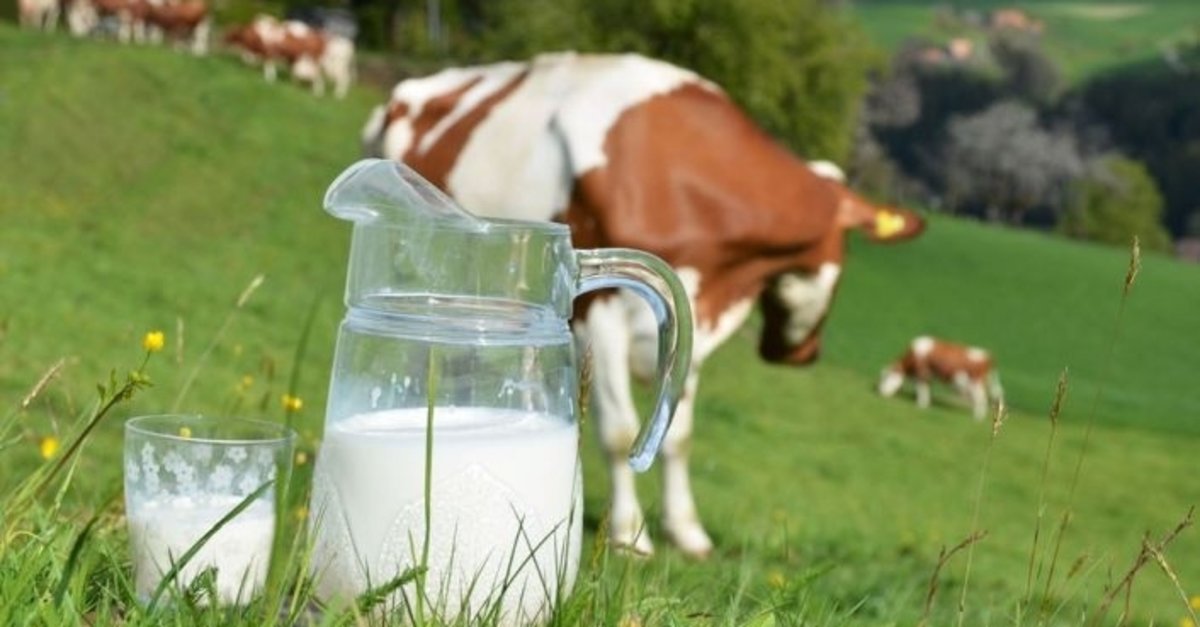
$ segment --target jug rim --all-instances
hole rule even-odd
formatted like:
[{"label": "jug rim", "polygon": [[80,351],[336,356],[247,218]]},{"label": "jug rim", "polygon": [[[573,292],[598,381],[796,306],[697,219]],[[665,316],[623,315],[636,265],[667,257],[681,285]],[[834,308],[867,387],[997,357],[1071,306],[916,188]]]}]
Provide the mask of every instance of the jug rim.
[{"label": "jug rim", "polygon": [[[491,233],[506,233],[524,231],[539,233],[551,236],[570,236],[570,227],[566,224],[558,222],[499,218],[479,218],[475,224],[475,228],[464,229],[463,223],[452,220],[434,220],[420,227],[422,229],[475,232],[482,234]],[[356,225],[366,228],[405,229],[413,228],[411,224],[396,223],[384,221],[372,221],[370,222],[361,222]]]}]

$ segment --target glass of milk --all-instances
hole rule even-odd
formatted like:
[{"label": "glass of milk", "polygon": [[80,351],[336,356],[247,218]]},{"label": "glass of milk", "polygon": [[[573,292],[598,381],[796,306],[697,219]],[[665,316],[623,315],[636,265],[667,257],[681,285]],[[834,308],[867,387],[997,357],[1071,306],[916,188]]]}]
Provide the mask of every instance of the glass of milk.
[{"label": "glass of milk", "polygon": [[[131,546],[136,593],[143,603],[158,595],[162,601],[189,587],[200,574],[215,568],[215,599],[200,599],[225,605],[246,604],[262,587],[269,567],[275,528],[275,494],[284,487],[289,473],[295,434],[283,425],[260,421],[192,415],[156,415],[133,418],[126,422],[124,444],[124,476],[126,511]],[[239,506],[241,510],[223,523],[184,564],[185,554]],[[175,570],[172,580],[162,583]]]}]

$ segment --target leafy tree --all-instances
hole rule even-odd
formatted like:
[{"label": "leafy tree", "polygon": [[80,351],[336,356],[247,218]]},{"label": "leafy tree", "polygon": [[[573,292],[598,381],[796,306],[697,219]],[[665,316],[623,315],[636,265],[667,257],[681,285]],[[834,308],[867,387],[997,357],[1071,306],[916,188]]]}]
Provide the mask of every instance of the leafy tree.
[{"label": "leafy tree", "polygon": [[1134,234],[1138,236],[1142,246],[1153,250],[1170,251],[1171,241],[1161,222],[1163,210],[1163,199],[1154,181],[1142,163],[1115,153],[1092,161],[1086,175],[1072,184],[1066,213],[1057,229],[1068,236],[1119,245],[1127,245]]},{"label": "leafy tree", "polygon": [[[1181,74],[1158,60],[1134,64],[1093,78],[1080,88],[1075,104],[1088,119],[1107,128],[1114,148],[1144,163],[1155,179],[1164,199],[1165,224],[1172,233],[1182,235],[1186,232],[1189,216],[1200,207],[1200,185],[1196,185],[1196,175],[1200,168],[1200,70]],[[1182,58],[1194,67],[1200,67],[1200,43],[1183,49]]]},{"label": "leafy tree", "polygon": [[1059,206],[1067,183],[1083,173],[1084,167],[1072,135],[1046,130],[1039,125],[1036,113],[1026,105],[1006,100],[974,115],[952,118],[948,126],[946,142],[939,161],[947,203],[951,209],[964,210],[981,209],[990,220],[1004,218],[1018,223],[1026,211],[1039,206]]}]

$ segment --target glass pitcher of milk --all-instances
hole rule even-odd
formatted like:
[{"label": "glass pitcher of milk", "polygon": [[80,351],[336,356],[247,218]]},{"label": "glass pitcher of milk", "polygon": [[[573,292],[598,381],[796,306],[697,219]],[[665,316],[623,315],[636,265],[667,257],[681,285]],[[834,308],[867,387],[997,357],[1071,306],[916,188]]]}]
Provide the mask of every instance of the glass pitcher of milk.
[{"label": "glass pitcher of milk", "polygon": [[338,335],[323,439],[316,464],[310,517],[315,535],[312,569],[319,598],[335,604],[395,582],[407,571],[424,565],[423,576],[391,589],[388,605],[406,615],[418,610],[443,619],[491,616],[503,624],[539,622],[570,591],[579,563],[582,511],[578,419],[580,383],[569,320],[576,295],[597,289],[626,287],[650,303],[659,323],[659,391],[653,413],[636,442],[630,462],[638,471],[648,468],[658,450],[685,380],[691,352],[691,314],[684,289],[666,264],[652,255],[627,249],[573,250],[568,227],[563,224],[483,219],[468,213],[403,164],[365,159],[336,178],[325,196],[326,211],[354,223],[345,300],[347,311]]}]

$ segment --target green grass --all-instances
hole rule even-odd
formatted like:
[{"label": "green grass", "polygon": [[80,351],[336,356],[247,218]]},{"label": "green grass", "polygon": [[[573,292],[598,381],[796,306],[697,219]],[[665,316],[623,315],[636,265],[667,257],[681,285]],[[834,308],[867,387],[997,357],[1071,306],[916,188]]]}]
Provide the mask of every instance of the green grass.
[{"label": "green grass", "polygon": [[1043,41],[1048,54],[1057,61],[1069,82],[1076,83],[1099,71],[1159,57],[1161,45],[1193,41],[1196,28],[1200,27],[1200,4],[1187,0],[1064,0],[1054,2],[985,0],[961,0],[950,3],[936,3],[911,0],[859,0],[853,4],[852,12],[871,37],[886,49],[893,49],[908,37],[923,36],[937,42],[962,34],[939,26],[934,19],[939,6],[953,6],[963,10],[976,10],[983,14],[994,8],[1020,7],[1045,23]]},{"label": "green grass", "polygon": [[[916,625],[939,550],[968,536],[989,433],[941,393],[937,408],[921,413],[908,398],[880,399],[871,392],[876,373],[916,333],[930,332],[984,345],[995,351],[1015,411],[994,445],[978,524],[990,534],[975,547],[965,625],[1077,624],[1136,557],[1144,531],[1160,538],[1200,499],[1193,462],[1200,437],[1199,357],[1193,346],[1200,268],[1147,257],[1117,336],[1113,330],[1128,253],[940,218],[920,242],[881,248],[857,240],[826,332],[824,361],[806,370],[766,366],[755,355],[752,323],[709,360],[701,386],[693,467],[699,506],[719,549],[707,563],[690,562],[659,543],[659,555],[645,562],[585,549],[584,571],[563,616],[569,622],[611,624],[632,613],[653,624],[780,624]],[[168,410],[193,369],[199,373],[182,409],[282,419],[280,400],[296,367],[304,406],[296,417],[311,461],[319,434],[345,266],[348,228],[319,210],[323,189],[358,153],[358,128],[381,95],[356,90],[346,102],[317,99],[289,85],[264,85],[257,73],[228,58],[196,59],[167,51],[36,36],[0,27],[0,418],[0,422],[53,362],[67,357],[62,374],[16,419],[21,440],[0,451],[0,498],[37,466],[37,438],[51,433],[70,434],[95,399],[94,383],[139,366],[142,334],[157,327],[167,332],[167,346],[146,368],[156,385],[116,408],[84,449],[60,510],[41,499],[15,545],[0,537],[0,615],[6,622],[69,622],[86,612],[105,625],[130,606],[124,524],[118,505],[103,510],[68,581],[63,606],[52,599],[74,539],[120,484],[120,420],[131,415]],[[1096,419],[1052,590],[1053,619],[1016,618],[1042,491],[1047,508],[1040,547],[1046,547],[1061,514],[1096,394]],[[1177,624],[1185,610],[1170,582],[1150,563],[1133,589],[1133,624]],[[1200,592],[1200,539],[1189,529],[1166,552],[1188,593]],[[266,608],[131,618],[133,623],[262,624]],[[966,561],[960,554],[945,567],[931,625],[953,624]],[[603,513],[607,486],[598,453],[588,428],[585,515],[593,529]],[[1069,366],[1071,383],[1046,483],[1041,480],[1055,380]],[[314,298],[318,308],[307,351],[298,365],[295,349]],[[233,302],[258,273],[266,279],[240,310]],[[653,473],[644,480],[652,520],[657,520]],[[232,311],[231,321],[203,364],[198,360]],[[1062,576],[1081,555],[1084,567],[1067,581]]]}]

